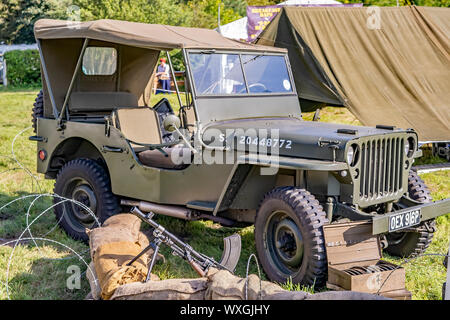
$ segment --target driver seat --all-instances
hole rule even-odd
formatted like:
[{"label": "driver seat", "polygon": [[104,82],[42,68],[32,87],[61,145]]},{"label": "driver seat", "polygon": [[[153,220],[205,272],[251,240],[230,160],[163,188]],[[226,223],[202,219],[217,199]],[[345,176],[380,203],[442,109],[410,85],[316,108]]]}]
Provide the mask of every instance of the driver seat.
[{"label": "driver seat", "polygon": [[[161,144],[161,137],[159,127],[158,118],[155,111],[147,107],[135,107],[133,108],[116,108],[113,112],[112,117],[115,127],[121,131],[127,139],[138,143],[147,144]],[[132,147],[135,152],[139,152],[147,149],[146,147],[130,142]]]},{"label": "driver seat", "polygon": [[161,144],[162,142],[160,126],[157,112],[151,108],[145,107],[137,107],[133,108],[117,108],[113,111],[112,120],[116,128],[122,132],[126,139],[131,140],[130,143],[140,162],[145,166],[168,169],[182,169],[186,165],[181,165],[173,162],[171,156],[172,152],[178,152],[181,158],[186,150],[188,149],[190,153],[190,149],[178,146],[163,148],[164,153],[157,149],[150,150],[146,147],[133,143],[133,142],[145,144]]}]

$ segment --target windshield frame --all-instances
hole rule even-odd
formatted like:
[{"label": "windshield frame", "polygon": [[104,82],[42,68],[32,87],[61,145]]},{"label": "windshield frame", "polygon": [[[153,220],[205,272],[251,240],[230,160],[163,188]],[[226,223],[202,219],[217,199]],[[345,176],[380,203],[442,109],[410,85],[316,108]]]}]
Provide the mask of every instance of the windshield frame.
[{"label": "windshield frame", "polygon": [[[185,67],[189,74],[190,80],[192,87],[192,94],[196,99],[232,97],[237,98],[242,98],[266,96],[288,96],[293,95],[297,96],[297,93],[291,67],[287,53],[248,51],[219,50],[195,49],[186,50],[185,57],[187,63],[186,63]],[[190,55],[191,53],[210,54],[234,54],[239,56],[239,58],[246,87],[248,91],[248,84],[242,63],[242,55],[247,55],[279,56],[283,56],[291,85],[293,91],[289,92],[263,92],[257,93],[253,92],[224,94],[198,94],[196,88],[195,81],[191,67]]]}]

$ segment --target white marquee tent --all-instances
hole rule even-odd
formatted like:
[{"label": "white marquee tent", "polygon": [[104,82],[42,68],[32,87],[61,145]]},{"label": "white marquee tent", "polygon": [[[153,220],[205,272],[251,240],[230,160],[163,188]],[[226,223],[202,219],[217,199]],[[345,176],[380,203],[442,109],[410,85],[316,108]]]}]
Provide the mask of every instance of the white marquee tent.
[{"label": "white marquee tent", "polygon": [[[248,39],[247,24],[247,16],[222,26],[220,26],[220,33],[224,36],[229,38],[238,40],[243,39]],[[278,4],[279,6],[300,5],[339,5],[343,3],[333,0],[289,0]]]}]

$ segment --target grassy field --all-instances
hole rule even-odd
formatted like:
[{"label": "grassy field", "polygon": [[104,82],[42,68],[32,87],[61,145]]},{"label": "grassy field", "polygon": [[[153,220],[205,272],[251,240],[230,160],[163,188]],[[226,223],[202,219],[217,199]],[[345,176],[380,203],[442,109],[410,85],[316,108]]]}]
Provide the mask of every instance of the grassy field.
[{"label": "grassy field", "polygon": [[[0,241],[0,245],[19,237],[29,238],[30,234],[47,240],[28,241],[13,249],[15,242],[0,247],[0,299],[83,299],[89,291],[87,280],[83,275],[80,288],[68,289],[65,281],[72,275],[67,271],[70,266],[78,266],[83,273],[87,266],[78,258],[77,254],[89,263],[89,254],[88,247],[67,237],[56,225],[56,220],[51,209],[36,219],[52,202],[51,198],[43,196],[32,204],[33,197],[24,198],[2,209],[9,201],[39,193],[51,193],[53,189],[53,180],[45,180],[42,175],[36,173],[35,143],[28,140],[28,136],[32,135],[31,122],[31,109],[38,90],[0,90],[0,182]],[[237,270],[238,275],[245,276],[247,260],[251,253],[255,253],[253,227],[240,229],[224,228],[210,222],[186,222],[166,217],[159,217],[159,222],[191,244],[195,248],[208,255],[219,258],[223,247],[222,238],[238,231],[242,237],[243,252]],[[445,279],[445,272],[441,257],[422,257],[405,265],[407,273],[407,289],[413,292],[413,299],[441,299],[441,286]],[[167,260],[167,264],[157,264],[154,270],[162,279],[178,277],[196,277],[189,265],[170,255],[168,251],[163,250]],[[430,188],[434,199],[450,198],[450,171],[423,174],[422,177]],[[448,215],[437,219],[438,229],[433,242],[427,252],[445,254],[449,245],[450,219]],[[321,121],[331,121],[358,125],[359,123],[346,109],[324,108]],[[178,105],[176,96],[167,96],[174,107]],[[387,260],[399,264],[404,260],[385,256]],[[283,287],[295,290],[301,288],[286,282]],[[257,273],[256,267],[253,262],[249,272]],[[313,114],[304,114],[304,119],[311,120]],[[426,161],[435,162],[439,160],[428,157]],[[33,223],[27,231],[27,216],[29,223]],[[159,95],[154,98],[154,102],[163,97]],[[6,283],[7,278],[9,287],[7,291]]]}]

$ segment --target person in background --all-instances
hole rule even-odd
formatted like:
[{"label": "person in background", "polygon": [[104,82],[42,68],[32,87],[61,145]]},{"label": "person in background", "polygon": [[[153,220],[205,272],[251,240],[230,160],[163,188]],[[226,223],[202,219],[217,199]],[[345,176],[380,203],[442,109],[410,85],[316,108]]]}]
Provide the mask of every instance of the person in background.
[{"label": "person in background", "polygon": [[169,67],[166,63],[166,59],[164,58],[160,58],[160,64],[157,68],[157,71],[156,75],[160,84],[162,90],[158,90],[157,93],[169,93],[170,87],[170,82]]}]

